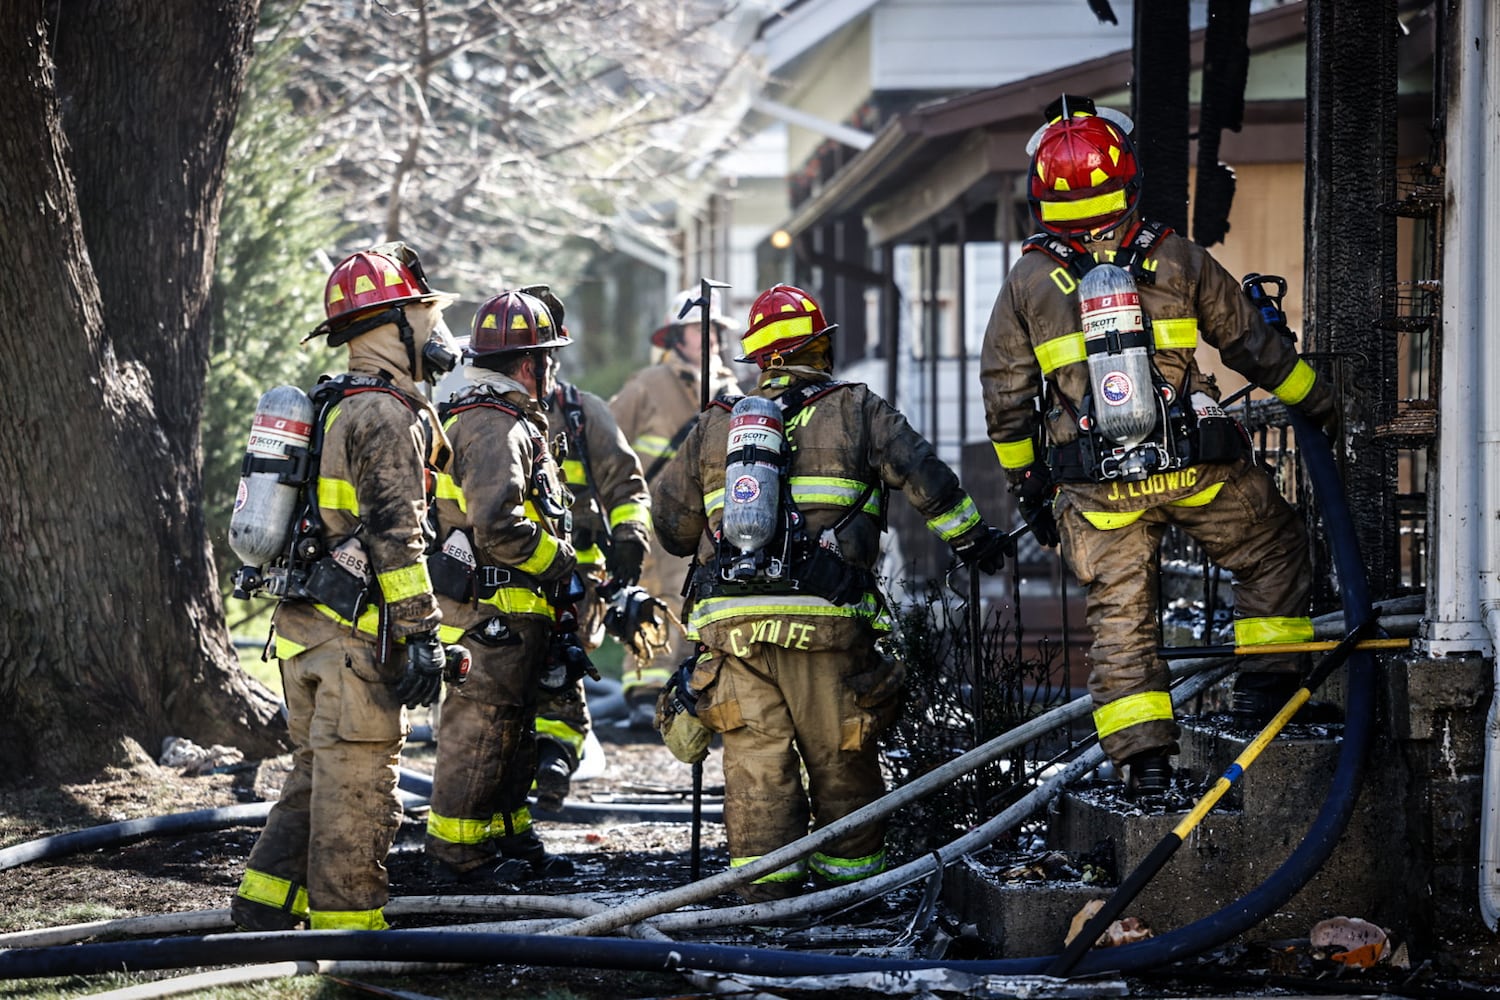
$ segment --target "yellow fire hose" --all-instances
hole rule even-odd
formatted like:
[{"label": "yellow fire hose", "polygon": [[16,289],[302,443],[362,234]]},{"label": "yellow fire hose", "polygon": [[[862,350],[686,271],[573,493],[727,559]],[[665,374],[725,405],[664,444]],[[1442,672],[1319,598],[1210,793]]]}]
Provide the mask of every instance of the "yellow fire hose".
[{"label": "yellow fire hose", "polygon": [[[1217,656],[1244,656],[1289,654],[1332,650],[1341,646],[1348,639],[1283,643],[1244,645],[1181,646],[1158,647],[1157,656],[1163,659],[1211,658]],[[1411,638],[1381,638],[1358,641],[1353,650],[1389,650],[1410,648]]]}]

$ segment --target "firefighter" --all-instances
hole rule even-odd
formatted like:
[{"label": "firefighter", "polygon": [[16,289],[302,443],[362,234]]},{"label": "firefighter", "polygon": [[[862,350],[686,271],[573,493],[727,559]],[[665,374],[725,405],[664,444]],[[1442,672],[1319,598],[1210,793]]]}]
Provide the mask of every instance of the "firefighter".
[{"label": "firefighter", "polygon": [[[645,552],[651,536],[649,499],[638,460],[603,399],[559,378],[548,400],[546,415],[550,450],[560,463],[566,486],[573,497],[572,541],[585,593],[577,606],[580,638],[584,650],[593,651],[603,640],[606,596],[639,581]],[[536,726],[538,742],[536,801],[540,809],[556,812],[567,797],[591,725],[582,678],[559,688],[540,688]],[[543,284],[522,289],[543,300],[563,337],[569,337],[563,303]]]},{"label": "firefighter", "polygon": [[[684,439],[701,406],[702,342],[702,305],[695,306],[679,319],[677,314],[685,303],[700,297],[695,290],[686,290],[675,296],[666,324],[652,334],[651,344],[662,352],[657,363],[633,373],[609,404],[618,425],[643,465],[646,484],[649,488]],[[669,646],[647,661],[627,652],[622,688],[632,711],[632,725],[650,727],[657,696],[679,662],[691,651],[691,644],[677,635]],[[650,594],[668,597],[682,593],[690,561],[672,556],[659,545],[650,546],[644,563],[641,584]],[[740,390],[732,372],[719,357],[719,339],[738,325],[720,310],[716,296],[710,301],[710,398]]]},{"label": "firefighter", "polygon": [[297,595],[281,598],[272,627],[294,753],[293,768],[250,856],[230,911],[236,926],[248,930],[287,930],[307,920],[313,929],[384,929],[388,881],[385,859],[399,826],[398,764],[406,731],[402,708],[432,703],[439,691],[445,656],[437,632],[441,617],[424,561],[428,543],[425,475],[447,462],[447,442],[418,384],[451,369],[458,355],[440,315],[451,298],[430,288],[416,254],[402,244],[389,244],[348,256],[331,272],[324,294],[326,320],[311,333],[348,350],[347,373],[314,390],[318,470],[298,519],[309,527],[298,543],[324,554],[298,575]]},{"label": "firefighter", "polygon": [[[814,299],[798,288],[777,284],[755,299],[742,341],[743,358],[761,371],[751,396],[766,400],[784,428],[779,484],[753,482],[748,474],[726,484],[726,460],[741,461],[748,446],[730,451],[728,435],[745,403],[715,402],[691,431],[652,488],[653,518],[662,547],[676,556],[699,555],[688,608],[688,626],[701,650],[666,687],[659,710],[665,740],[679,757],[701,759],[708,741],[692,734],[707,730],[723,736],[724,815],[731,866],[741,866],[852,812],[884,794],[876,737],[898,715],[904,668],[876,647],[891,625],[871,568],[877,559],[888,493],[901,489],[932,530],[971,566],[998,572],[1012,543],[986,523],[954,473],[900,413],[864,385],[834,381],[832,329]],[[748,902],[783,898],[800,892],[809,870],[818,883],[844,883],[874,875],[885,868],[884,823],[872,821],[801,861],[738,889]],[[759,554],[736,550],[721,537],[727,505],[768,504],[763,513],[777,522],[774,539]],[[776,462],[769,447],[755,461]]]},{"label": "firefighter", "polygon": [[[1156,552],[1165,531],[1173,524],[1198,541],[1210,558],[1233,573],[1237,645],[1309,639],[1309,556],[1305,529],[1266,471],[1252,461],[1245,432],[1218,408],[1219,388],[1197,365],[1194,353],[1201,339],[1217,349],[1228,366],[1324,426],[1334,417],[1334,395],[1287,339],[1270,329],[1230,275],[1203,248],[1138,214],[1141,172],[1126,116],[1082,98],[1065,96],[1053,104],[1030,144],[1029,202],[1041,232],[1027,241],[993,308],[982,347],[981,372],[988,431],[1020,508],[1042,544],[1057,545],[1087,593],[1087,618],[1094,633],[1089,684],[1100,743],[1115,762],[1125,765],[1128,794],[1160,793],[1169,789],[1178,732],[1168,692],[1168,670],[1155,654]],[[1079,288],[1097,262],[1113,263],[1133,280],[1145,328],[1124,336],[1095,384],[1082,326]],[[1246,722],[1266,718],[1297,688],[1296,661],[1263,659],[1236,680],[1232,706]],[[1122,373],[1139,364],[1143,392],[1156,394],[1164,411],[1143,444],[1126,447],[1103,434],[1109,407],[1130,402],[1133,381]]]},{"label": "firefighter", "polygon": [[440,476],[435,490],[441,551],[434,557],[432,574],[449,631],[474,653],[466,683],[450,687],[441,707],[442,731],[435,763],[425,850],[438,880],[469,883],[510,882],[534,875],[567,875],[573,868],[568,858],[547,853],[533,825],[526,798],[536,773],[535,719],[539,678],[562,637],[555,628],[576,563],[568,528],[570,501],[545,442],[546,421],[541,402],[553,392],[554,350],[569,343],[540,299],[520,291],[505,291],[485,301],[475,313],[464,372],[467,384],[440,408],[454,452],[450,474]]}]

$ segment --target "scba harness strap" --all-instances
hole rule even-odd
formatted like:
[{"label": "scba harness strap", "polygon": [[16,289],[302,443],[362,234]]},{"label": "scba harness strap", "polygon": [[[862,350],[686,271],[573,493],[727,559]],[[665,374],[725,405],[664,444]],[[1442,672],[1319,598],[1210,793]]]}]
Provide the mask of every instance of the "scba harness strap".
[{"label": "scba harness strap", "polygon": [[[1111,262],[1130,272],[1137,285],[1154,285],[1156,272],[1146,265],[1158,242],[1172,231],[1170,227],[1158,222],[1146,220],[1139,222],[1132,233],[1115,253]],[[1049,234],[1041,233],[1032,236],[1023,242],[1022,252],[1041,252],[1062,264],[1076,279],[1080,279],[1099,262],[1094,256],[1071,241]]]},{"label": "scba harness strap", "polygon": [[[358,540],[360,528],[330,547],[324,541],[315,483],[320,479],[323,445],[331,411],[348,397],[367,392],[381,392],[398,399],[414,416],[425,417],[425,411],[392,383],[388,376],[347,373],[320,381],[310,395],[315,411],[313,431],[305,456],[298,457],[295,483],[301,492],[299,508],[289,539],[286,561],[289,571],[288,599],[308,599],[328,607],[344,618],[355,622],[370,603],[380,601],[380,593],[372,578],[361,578],[329,550],[341,550]],[[423,418],[427,452],[431,451],[433,431]]]},{"label": "scba harness strap", "polygon": [[548,453],[544,435],[531,421],[523,409],[499,395],[485,394],[462,397],[443,406],[439,412],[445,422],[452,416],[480,408],[494,409],[510,415],[527,431],[532,449],[532,473],[529,491],[539,510],[548,518],[561,523],[563,531],[559,537],[566,537],[571,534],[571,516],[566,498],[556,496],[550,479],[545,475],[544,461]]},{"label": "scba harness strap", "polygon": [[[481,408],[498,410],[513,418],[527,431],[532,451],[532,471],[529,493],[550,534],[566,540],[571,534],[571,513],[566,496],[558,497],[553,490],[553,482],[545,475],[546,439],[520,406],[486,390],[443,403],[439,408],[440,417],[444,422],[459,414]],[[491,598],[502,588],[518,588],[540,594],[546,589],[536,577],[513,567],[477,563],[474,559],[475,546],[471,532],[463,532],[468,551],[468,561],[445,552],[446,544],[428,556],[429,572],[437,591],[456,600],[473,603]]]},{"label": "scba harness strap", "polygon": [[[1209,397],[1187,399],[1187,386],[1170,386],[1151,364],[1161,410],[1157,426],[1149,439],[1133,449],[1120,448],[1104,437],[1091,419],[1094,404],[1090,394],[1076,407],[1050,384],[1056,402],[1070,413],[1081,428],[1078,438],[1064,445],[1048,447],[1047,463],[1058,482],[1095,482],[1140,478],[1140,471],[1165,471],[1199,463],[1208,464],[1234,461],[1248,449],[1248,439],[1238,422],[1224,414]],[[1160,240],[1173,230],[1157,221],[1141,221],[1115,254],[1111,262],[1129,272],[1138,285],[1154,285],[1157,270],[1148,263]],[[1042,252],[1065,266],[1077,280],[1101,262],[1071,242],[1042,233],[1027,240],[1022,250]],[[1108,351],[1143,346],[1152,354],[1156,348],[1149,315],[1145,317],[1145,329],[1132,343],[1112,333]]]}]

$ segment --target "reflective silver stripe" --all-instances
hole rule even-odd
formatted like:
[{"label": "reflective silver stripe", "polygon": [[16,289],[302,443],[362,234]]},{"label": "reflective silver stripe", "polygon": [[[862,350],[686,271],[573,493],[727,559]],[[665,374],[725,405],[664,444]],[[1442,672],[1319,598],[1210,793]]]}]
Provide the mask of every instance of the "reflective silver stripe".
[{"label": "reflective silver stripe", "polygon": [[813,873],[834,882],[850,882],[869,877],[885,870],[886,852],[883,848],[874,854],[855,859],[842,858],[815,852],[810,859],[810,868]]},{"label": "reflective silver stripe", "polygon": [[[793,501],[799,505],[822,505],[849,508],[866,492],[867,484],[854,480],[829,477],[797,477],[790,478],[789,485]],[[704,493],[704,511],[710,516],[722,509],[724,490],[720,488]],[[867,514],[878,515],[881,508],[881,489],[877,486],[869,495],[861,509]]]},{"label": "reflective silver stripe", "polygon": [[[805,876],[807,869],[807,864],[805,860],[798,860],[789,865],[754,880],[753,884],[766,883],[774,883],[800,880]],[[730,858],[730,867],[735,869],[759,860],[762,856],[746,856]]]},{"label": "reflective silver stripe", "polygon": [[961,502],[945,513],[928,521],[926,526],[946,542],[951,542],[981,520],[980,515],[971,497],[965,494]]}]

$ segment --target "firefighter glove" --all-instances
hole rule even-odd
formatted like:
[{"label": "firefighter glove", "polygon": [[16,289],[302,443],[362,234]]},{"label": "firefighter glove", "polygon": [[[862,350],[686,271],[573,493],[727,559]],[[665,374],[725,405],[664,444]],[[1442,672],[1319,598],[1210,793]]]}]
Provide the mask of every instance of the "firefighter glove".
[{"label": "firefighter glove", "polygon": [[656,706],[655,726],[661,732],[664,743],[676,758],[685,763],[696,764],[705,760],[713,734],[696,716],[697,695],[691,688],[690,680],[696,660],[695,656],[685,660],[668,680],[658,698]]},{"label": "firefighter glove", "polygon": [[645,545],[635,538],[621,538],[613,542],[607,558],[607,568],[611,578],[611,585],[628,586],[635,586],[640,580],[645,552]]},{"label": "firefighter glove", "polygon": [[1009,489],[1016,498],[1021,515],[1031,530],[1036,541],[1045,547],[1054,547],[1059,544],[1060,538],[1052,507],[1056,491],[1049,469],[1045,465],[1034,464],[1012,478]]},{"label": "firefighter glove", "polygon": [[638,585],[620,588],[613,596],[604,618],[604,630],[628,649],[639,659],[645,661],[652,659],[670,644],[671,634],[667,627],[669,621],[675,621],[666,605]]},{"label": "firefighter glove", "polygon": [[967,543],[956,550],[957,556],[966,567],[974,568],[989,575],[994,575],[1004,568],[1007,556],[1013,557],[1015,553],[1015,543],[1004,531],[992,526],[986,526]]},{"label": "firefighter glove", "polygon": [[405,707],[411,709],[432,704],[437,699],[440,692],[448,654],[434,631],[407,636],[406,643],[407,658],[403,673],[395,688],[396,697]]}]

